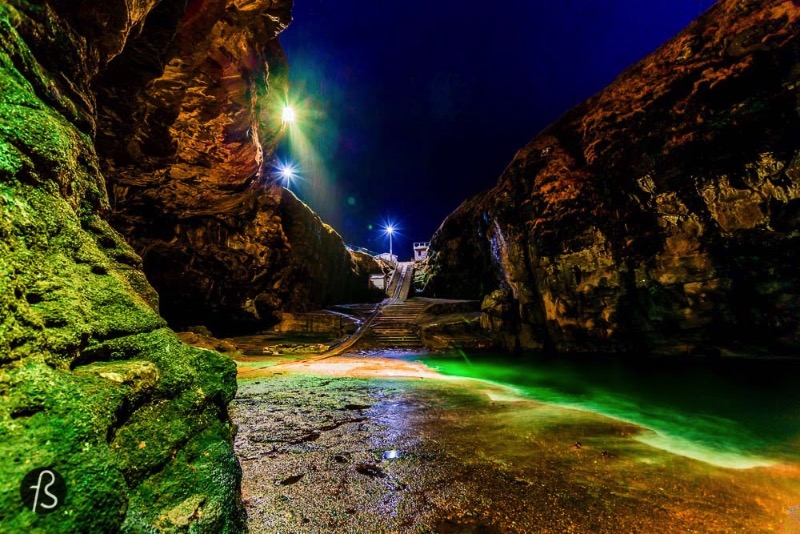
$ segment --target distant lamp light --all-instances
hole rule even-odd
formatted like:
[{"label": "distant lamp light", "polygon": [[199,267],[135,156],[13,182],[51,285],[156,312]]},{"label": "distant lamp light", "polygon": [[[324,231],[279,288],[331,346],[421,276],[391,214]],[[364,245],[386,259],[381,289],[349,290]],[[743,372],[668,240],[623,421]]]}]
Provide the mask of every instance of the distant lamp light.
[{"label": "distant lamp light", "polygon": [[384,234],[389,236],[389,254],[390,258],[393,258],[393,236],[396,230],[397,229],[390,223],[383,227]]},{"label": "distant lamp light", "polygon": [[298,176],[298,170],[296,166],[290,163],[279,163],[277,167],[277,173],[284,183],[288,185],[292,183]]},{"label": "distant lamp light", "polygon": [[287,105],[283,107],[282,115],[282,119],[283,123],[294,123],[296,120],[296,112],[292,106]]}]

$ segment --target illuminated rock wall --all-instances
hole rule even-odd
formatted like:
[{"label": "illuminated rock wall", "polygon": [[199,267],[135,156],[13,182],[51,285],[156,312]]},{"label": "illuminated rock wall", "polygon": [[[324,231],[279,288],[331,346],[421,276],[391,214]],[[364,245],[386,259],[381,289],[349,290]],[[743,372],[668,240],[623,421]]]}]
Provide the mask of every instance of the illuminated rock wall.
[{"label": "illuminated rock wall", "polygon": [[[181,344],[158,313],[159,296],[144,275],[147,270],[161,293],[161,303],[179,321],[185,305],[197,305],[188,321],[227,311],[236,319],[267,322],[276,308],[311,307],[319,300],[332,300],[360,287],[359,274],[372,266],[347,252],[339,237],[295,197],[272,184],[265,172],[280,127],[274,120],[273,98],[285,93],[285,64],[275,36],[289,21],[290,2],[130,0],[35,2],[8,0],[0,3],[0,398],[0,530],[12,532],[113,532],[176,531],[231,532],[243,529],[239,492],[240,470],[232,449],[234,429],[226,409],[236,390],[234,363],[221,355]],[[23,507],[19,491],[24,475],[36,467],[51,467],[62,475],[69,490],[61,508],[40,517]],[[315,294],[298,287],[313,278]]]},{"label": "illuminated rock wall", "polygon": [[621,75],[609,88],[570,111],[518,153],[494,189],[468,201],[446,220],[432,241],[427,290],[430,295],[479,298],[492,294],[484,303],[484,325],[502,336],[510,347],[564,351],[632,350],[674,353],[763,352],[795,352],[800,345],[800,272],[796,267],[800,249],[800,6],[788,0],[722,0],[690,27],[653,54]]},{"label": "illuminated rock wall", "polygon": [[368,274],[346,250],[341,238],[311,211],[275,183],[272,155],[283,128],[281,112],[288,99],[287,64],[276,35],[290,22],[291,2],[206,0],[186,6],[176,2],[163,2],[154,9],[146,24],[94,83],[98,96],[98,148],[111,199],[111,221],[143,257],[145,271],[161,298],[161,313],[174,325],[202,324],[222,330],[259,328],[275,322],[280,310],[306,311],[328,303],[368,299]]}]

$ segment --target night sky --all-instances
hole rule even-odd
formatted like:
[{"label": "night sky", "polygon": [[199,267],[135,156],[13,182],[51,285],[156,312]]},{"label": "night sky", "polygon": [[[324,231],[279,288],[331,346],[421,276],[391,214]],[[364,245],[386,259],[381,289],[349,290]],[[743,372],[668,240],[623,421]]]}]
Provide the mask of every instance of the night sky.
[{"label": "night sky", "polygon": [[469,196],[491,187],[518,150],[567,110],[606,87],[621,72],[657,48],[712,5],[714,0],[510,0],[502,1],[442,0],[420,3],[361,0],[296,0],[293,24],[280,36],[291,66],[291,99],[297,103],[299,120],[279,149],[279,157],[297,164],[301,179],[289,187],[352,245],[380,252],[388,250],[388,242],[379,227],[389,219],[398,224],[401,235],[395,237],[394,250],[403,260],[411,256],[411,241],[428,241],[445,217]]}]

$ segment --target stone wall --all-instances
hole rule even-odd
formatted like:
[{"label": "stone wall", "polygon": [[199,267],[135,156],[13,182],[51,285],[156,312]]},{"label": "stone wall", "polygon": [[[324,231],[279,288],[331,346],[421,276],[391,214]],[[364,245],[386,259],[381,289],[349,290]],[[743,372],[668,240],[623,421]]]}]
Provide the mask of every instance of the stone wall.
[{"label": "stone wall", "polygon": [[336,336],[355,333],[356,325],[353,320],[339,314],[333,313],[291,313],[285,312],[281,314],[281,322],[272,329],[275,332],[287,334],[314,334]]}]

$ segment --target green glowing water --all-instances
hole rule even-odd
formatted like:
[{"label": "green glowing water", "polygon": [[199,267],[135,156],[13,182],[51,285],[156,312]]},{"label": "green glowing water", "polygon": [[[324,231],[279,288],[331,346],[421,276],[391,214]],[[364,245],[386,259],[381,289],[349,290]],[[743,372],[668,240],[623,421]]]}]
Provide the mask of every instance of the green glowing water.
[{"label": "green glowing water", "polygon": [[425,364],[447,375],[481,379],[510,386],[533,400],[597,413],[636,424],[646,429],[636,439],[658,448],[724,467],[745,468],[800,461],[800,361],[718,360],[627,360],[606,358],[511,359],[507,356],[458,354],[451,356],[434,355],[422,359]]}]

